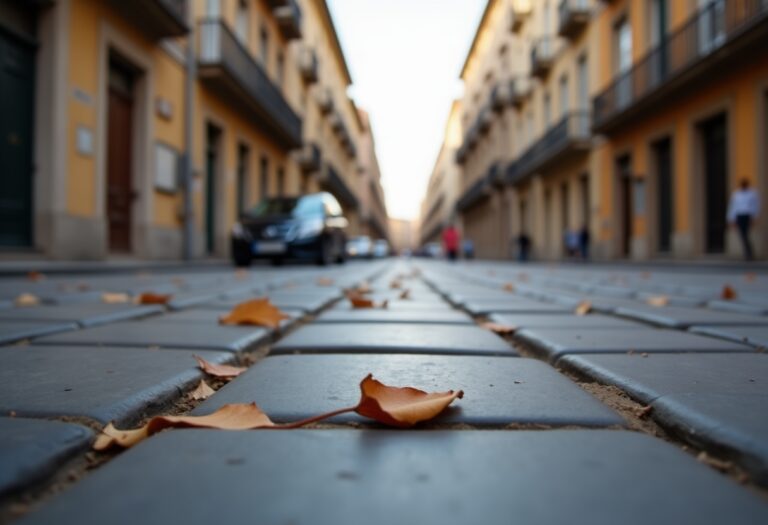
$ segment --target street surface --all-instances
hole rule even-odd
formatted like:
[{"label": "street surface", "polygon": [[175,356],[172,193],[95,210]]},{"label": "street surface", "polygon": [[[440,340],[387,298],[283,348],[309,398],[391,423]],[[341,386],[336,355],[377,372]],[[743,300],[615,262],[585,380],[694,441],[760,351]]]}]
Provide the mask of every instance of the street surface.
[{"label": "street surface", "polygon": [[[391,259],[328,267],[294,266],[236,271],[229,267],[31,276],[0,281],[0,522],[39,524],[359,524],[506,524],[510,523],[675,524],[768,524],[768,274],[698,267],[650,268],[578,265],[563,266]],[[294,421],[357,403],[360,380],[370,373],[384,383],[430,391],[463,390],[465,396],[432,421],[411,430],[390,430],[350,412],[302,430],[171,430],[155,435],[130,450],[98,453],[89,449],[98,430],[111,421],[119,428],[135,428],[156,414],[208,415],[225,404],[255,402],[276,422]],[[220,325],[217,320],[239,302],[265,296],[290,316],[279,329]],[[205,378],[218,391],[202,402],[188,395],[205,377],[193,357],[249,367],[229,383]],[[387,309],[353,309],[343,291],[368,282],[374,303],[387,302]],[[138,305],[124,300],[148,292],[173,295],[167,305]],[[487,321],[506,329],[502,336],[488,328]]]}]

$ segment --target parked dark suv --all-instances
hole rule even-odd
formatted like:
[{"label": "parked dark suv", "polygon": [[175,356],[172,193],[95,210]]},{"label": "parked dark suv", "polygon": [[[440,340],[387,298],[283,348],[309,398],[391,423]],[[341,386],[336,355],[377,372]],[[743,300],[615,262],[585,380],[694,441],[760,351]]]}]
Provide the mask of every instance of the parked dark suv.
[{"label": "parked dark suv", "polygon": [[323,265],[333,262],[341,263],[345,261],[346,230],[348,223],[337,200],[331,194],[323,192],[299,197],[278,197],[265,199],[251,210],[243,214],[232,230],[232,255],[234,263],[238,266],[248,266],[254,258],[269,259],[277,265],[286,259],[312,259]]}]

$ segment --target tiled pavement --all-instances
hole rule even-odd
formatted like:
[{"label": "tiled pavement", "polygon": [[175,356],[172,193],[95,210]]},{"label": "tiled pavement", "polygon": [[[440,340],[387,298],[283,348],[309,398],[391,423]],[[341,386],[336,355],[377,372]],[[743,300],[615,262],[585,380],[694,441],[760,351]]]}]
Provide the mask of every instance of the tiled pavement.
[{"label": "tiled pavement", "polygon": [[[324,269],[303,267],[237,272],[230,270],[130,275],[122,274],[0,280],[0,387],[0,522],[17,518],[17,523],[314,523],[607,523],[768,523],[768,354],[768,276],[695,270],[641,271],[615,268],[521,266],[508,264],[379,261]],[[248,431],[177,430],[164,432],[117,456],[100,454],[100,465],[50,498],[47,488],[83,463],[94,429],[110,420],[129,427],[154,414],[185,411],[204,415],[227,403],[256,401],[275,421],[295,420],[356,403],[359,381],[369,372],[386,383],[430,390],[463,389],[465,396],[432,422],[412,431],[388,430],[347,413],[317,427],[293,431]],[[264,294],[292,316],[277,330],[219,325],[216,320],[237,302]],[[250,369],[196,407],[181,401],[201,377],[193,353],[213,362],[254,362]],[[648,410],[648,416],[668,433],[668,440],[641,433],[632,413],[615,411],[580,387],[576,379],[618,388]],[[101,303],[102,292],[137,294],[144,291],[174,294],[168,307]],[[353,310],[342,297],[342,289],[370,280],[374,299],[389,301],[388,309]],[[485,319],[515,327],[514,334],[504,339],[477,324]],[[699,450],[732,467],[726,475],[695,458]],[[44,305],[24,308],[11,306],[19,293],[34,293]],[[589,299],[595,313],[575,315],[574,306]],[[726,283],[737,290],[737,299],[724,301],[719,294]],[[398,278],[411,296],[405,300],[389,284]],[[646,301],[664,295],[670,306],[652,307]]]}]

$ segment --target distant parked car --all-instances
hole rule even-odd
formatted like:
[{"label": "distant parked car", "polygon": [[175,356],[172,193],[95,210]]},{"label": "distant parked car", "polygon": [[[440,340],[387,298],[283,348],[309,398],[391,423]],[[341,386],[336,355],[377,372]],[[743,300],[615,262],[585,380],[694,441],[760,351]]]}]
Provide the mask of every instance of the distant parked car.
[{"label": "distant parked car", "polygon": [[373,256],[376,258],[387,258],[390,254],[390,248],[389,243],[383,239],[379,239],[374,242],[373,249]]},{"label": "distant parked car", "polygon": [[352,238],[347,241],[346,250],[348,257],[353,258],[373,258],[373,244],[369,236],[358,236]]},{"label": "distant parked car", "polygon": [[247,266],[255,259],[269,259],[276,265],[287,259],[312,259],[323,265],[333,262],[342,263],[347,259],[345,250],[347,221],[338,202],[331,194],[323,192],[297,197],[277,197],[264,199],[255,207],[241,216],[240,220],[232,228],[232,259],[237,266]]}]

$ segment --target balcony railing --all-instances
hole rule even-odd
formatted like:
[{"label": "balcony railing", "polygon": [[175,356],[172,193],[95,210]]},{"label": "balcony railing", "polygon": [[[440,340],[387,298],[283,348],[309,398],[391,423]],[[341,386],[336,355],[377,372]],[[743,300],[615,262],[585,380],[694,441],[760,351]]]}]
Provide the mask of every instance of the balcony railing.
[{"label": "balcony railing", "polygon": [[298,152],[296,156],[296,160],[299,167],[303,173],[308,173],[318,171],[321,169],[322,155],[320,147],[315,142],[311,142],[305,144]]},{"label": "balcony railing", "polygon": [[456,211],[462,212],[478,204],[490,195],[490,186],[488,182],[487,177],[483,176],[473,183],[463,194],[456,204]]},{"label": "balcony railing", "polygon": [[455,160],[457,164],[462,165],[466,162],[468,154],[468,150],[465,144],[461,144],[456,151],[455,156]]},{"label": "balcony railing", "polygon": [[477,126],[481,134],[487,133],[490,129],[493,121],[492,116],[491,109],[488,107],[484,107],[478,115]]},{"label": "balcony railing", "polygon": [[200,22],[199,43],[199,73],[203,81],[229,101],[240,107],[250,110],[254,115],[254,121],[270,133],[282,145],[291,149],[302,146],[302,122],[284,98],[279,88],[273,84],[259,64],[233,33],[226,24],[219,20],[209,20]]},{"label": "balcony railing", "polygon": [[486,177],[489,185],[494,186],[500,186],[505,183],[504,172],[502,168],[502,164],[499,162],[494,162],[489,168]]},{"label": "balcony railing", "polygon": [[313,84],[317,82],[319,78],[319,62],[316,51],[309,47],[302,47],[299,52],[298,63],[300,73],[304,82],[308,84]]},{"label": "balcony railing", "polygon": [[534,41],[531,50],[531,73],[534,77],[543,78],[547,76],[554,62],[555,51],[555,38],[546,36],[548,37],[542,37]]},{"label": "balcony railing", "polygon": [[278,24],[278,26],[284,38],[288,40],[299,39],[302,37],[302,13],[298,3],[294,0],[286,0],[279,7],[274,7],[273,12]]},{"label": "balcony railing", "polygon": [[530,16],[530,6],[525,6],[515,0],[510,7],[510,28],[512,32],[518,32],[527,18]]},{"label": "balcony railing", "polygon": [[357,197],[350,189],[342,178],[333,166],[329,164],[326,170],[325,175],[321,181],[321,185],[336,197],[339,202],[346,208],[350,210],[354,210],[358,208],[359,204]]},{"label": "balcony railing", "polygon": [[164,38],[182,36],[190,32],[187,23],[188,0],[110,0],[110,4],[152,39],[157,40]]},{"label": "balcony railing", "polygon": [[317,102],[320,110],[323,115],[331,114],[334,108],[334,101],[331,89],[327,87],[324,87],[317,91]]},{"label": "balcony railing", "polygon": [[508,82],[500,82],[493,87],[490,98],[490,105],[494,112],[503,112],[506,106],[510,104],[511,100],[511,84]]},{"label": "balcony railing", "polygon": [[579,154],[589,151],[591,134],[590,129],[590,114],[585,111],[578,111],[567,114],[524,152],[506,169],[506,183],[513,184],[539,171],[545,170],[553,165],[569,158],[575,154]]},{"label": "balcony railing", "polygon": [[521,107],[524,102],[530,94],[531,90],[531,86],[529,78],[521,75],[512,79],[510,83],[511,97],[511,101],[512,105],[518,108]]},{"label": "balcony railing", "polygon": [[651,107],[655,101],[676,91],[682,93],[684,88],[693,85],[705,75],[717,74],[719,66],[734,63],[734,53],[741,52],[746,58],[751,53],[764,53],[768,32],[768,0],[715,0],[694,14],[682,27],[666,37],[630,69],[616,77],[610,86],[593,99],[595,130],[601,132],[609,131]]},{"label": "balcony railing", "polygon": [[558,9],[559,22],[558,29],[558,35],[571,39],[576,38],[587,26],[589,22],[591,13],[590,4],[590,0],[561,0]]}]

